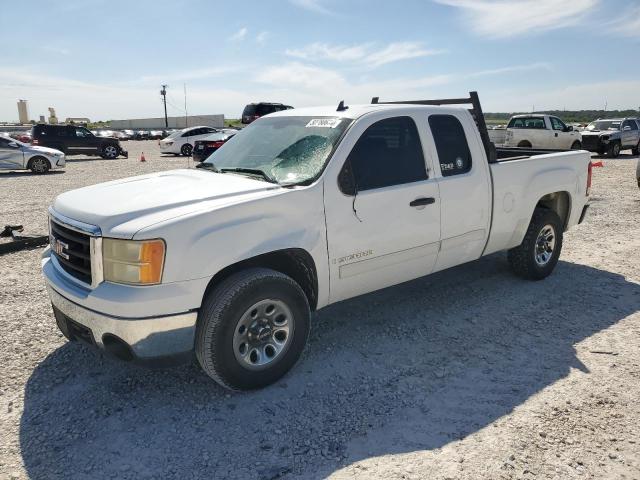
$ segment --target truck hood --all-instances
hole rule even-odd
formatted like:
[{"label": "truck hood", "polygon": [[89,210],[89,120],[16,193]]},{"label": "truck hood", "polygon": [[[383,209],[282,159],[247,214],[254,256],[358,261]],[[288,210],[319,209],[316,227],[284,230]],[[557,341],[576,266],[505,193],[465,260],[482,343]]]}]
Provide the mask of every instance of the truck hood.
[{"label": "truck hood", "polygon": [[261,196],[265,196],[277,191],[281,191],[282,187],[254,179],[233,174],[221,174],[203,170],[184,169],[163,172],[113,181],[82,188],[63,193],[56,198],[53,205],[54,211],[71,219],[100,227],[103,235],[124,238],[131,238],[141,229],[162,221],[204,210],[211,210]]},{"label": "truck hood", "polygon": [[618,136],[620,135],[620,131],[616,130],[606,130],[586,131],[586,130],[581,132],[582,136],[599,136],[606,135],[610,137],[614,136]]}]

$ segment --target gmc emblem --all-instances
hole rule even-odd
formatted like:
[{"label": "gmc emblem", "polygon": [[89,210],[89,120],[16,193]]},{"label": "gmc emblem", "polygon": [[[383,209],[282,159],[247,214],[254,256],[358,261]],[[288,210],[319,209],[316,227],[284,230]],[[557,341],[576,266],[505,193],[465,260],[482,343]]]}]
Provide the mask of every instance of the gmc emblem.
[{"label": "gmc emblem", "polygon": [[51,247],[54,252],[59,256],[69,261],[69,255],[64,251],[69,249],[69,245],[61,241],[53,236],[51,236]]}]

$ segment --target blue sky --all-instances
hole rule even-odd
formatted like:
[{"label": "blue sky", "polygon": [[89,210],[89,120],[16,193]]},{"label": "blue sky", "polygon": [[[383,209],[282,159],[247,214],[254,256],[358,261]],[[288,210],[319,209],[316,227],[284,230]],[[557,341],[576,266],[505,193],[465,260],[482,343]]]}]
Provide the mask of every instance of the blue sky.
[{"label": "blue sky", "polygon": [[34,0],[27,2],[5,2],[0,10],[0,42],[3,46],[3,60],[0,66],[0,121],[17,120],[16,99],[29,99],[30,117],[36,118],[54,106],[59,117],[88,116],[93,120],[161,116],[160,84],[168,83],[169,115],[184,115],[183,83],[186,87],[189,114],[221,113],[237,119],[244,105],[252,101],[277,101],[297,106],[368,102],[373,95],[387,100],[459,96],[478,89],[485,111],[527,111],[533,109],[560,109],[617,108],[640,108],[640,0],[414,0],[334,0],[206,1]]}]

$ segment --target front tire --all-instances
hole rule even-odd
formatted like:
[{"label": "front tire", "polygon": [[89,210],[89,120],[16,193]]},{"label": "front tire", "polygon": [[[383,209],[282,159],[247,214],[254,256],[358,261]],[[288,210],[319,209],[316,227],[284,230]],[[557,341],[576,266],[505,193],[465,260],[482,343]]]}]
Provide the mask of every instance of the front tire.
[{"label": "front tire", "polygon": [[187,143],[188,144],[184,144],[181,148],[181,155],[184,156],[191,156],[192,152],[193,149],[191,145]]},{"label": "front tire", "polygon": [[103,147],[101,155],[104,159],[116,159],[119,154],[119,150],[117,146],[113,145],[107,145]]},{"label": "front tire", "polygon": [[640,140],[637,146],[636,144],[636,147],[632,148],[632,154],[636,156],[640,155]]},{"label": "front tire", "polygon": [[49,162],[46,158],[42,157],[35,157],[30,160],[29,164],[29,168],[33,173],[38,174],[45,174],[50,170],[50,166]]},{"label": "front tire", "polygon": [[307,298],[300,286],[288,276],[273,270],[261,268],[253,268],[231,275],[207,294],[198,315],[195,344],[196,358],[206,374],[221,385],[232,390],[247,390],[261,388],[273,383],[287,373],[298,360],[305,346],[310,328],[310,310]]},{"label": "front tire", "polygon": [[562,249],[563,233],[563,226],[559,217],[554,211],[544,208],[536,208],[527,231],[521,245],[508,251],[508,261],[515,274],[523,278],[531,280],[542,280],[551,274],[557,263]]},{"label": "front tire", "polygon": [[619,156],[621,149],[620,143],[616,142],[615,142],[610,145],[608,153],[611,158],[616,158]]}]

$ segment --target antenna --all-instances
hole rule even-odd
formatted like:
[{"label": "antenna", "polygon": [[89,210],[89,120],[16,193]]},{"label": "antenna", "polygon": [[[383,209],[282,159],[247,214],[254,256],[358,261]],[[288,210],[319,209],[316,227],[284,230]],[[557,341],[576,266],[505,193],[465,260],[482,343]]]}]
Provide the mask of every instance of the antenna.
[{"label": "antenna", "polygon": [[341,100],[336,110],[338,112],[347,110],[349,107],[344,105],[344,100]]}]

